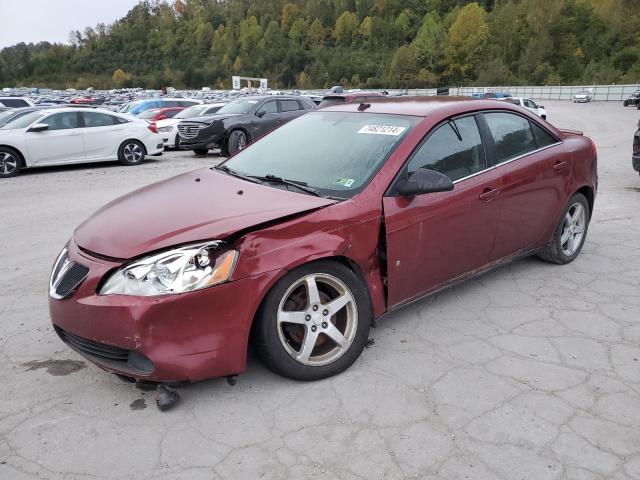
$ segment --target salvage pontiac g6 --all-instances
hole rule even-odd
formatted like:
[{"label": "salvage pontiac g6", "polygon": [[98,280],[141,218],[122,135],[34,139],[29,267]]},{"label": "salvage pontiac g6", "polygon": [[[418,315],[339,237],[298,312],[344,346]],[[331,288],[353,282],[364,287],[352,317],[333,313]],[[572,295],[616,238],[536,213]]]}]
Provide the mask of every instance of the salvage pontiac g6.
[{"label": "salvage pontiac g6", "polygon": [[108,204],[79,226],[55,262],[50,283],[50,313],[56,331],[65,344],[107,371],[139,380],[188,381],[238,374],[245,370],[248,344],[252,341],[261,360],[275,372],[295,379],[312,380],[335,375],[350,366],[363,351],[373,320],[414,300],[516,258],[534,254],[549,262],[563,265],[575,259],[584,244],[597,190],[596,150],[593,142],[579,132],[560,130],[524,110],[504,102],[450,98],[415,99],[404,98],[335,105],[306,114],[263,137],[221,165],[191,172],[140,189]]}]

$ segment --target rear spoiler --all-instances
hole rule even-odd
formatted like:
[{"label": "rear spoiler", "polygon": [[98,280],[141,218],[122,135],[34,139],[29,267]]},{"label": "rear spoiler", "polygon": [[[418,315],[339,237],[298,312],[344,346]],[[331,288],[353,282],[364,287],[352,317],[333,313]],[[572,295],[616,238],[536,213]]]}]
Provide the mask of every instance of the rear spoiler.
[{"label": "rear spoiler", "polygon": [[571,136],[583,136],[583,132],[581,131],[566,129],[558,129],[561,134],[563,138],[564,138]]}]

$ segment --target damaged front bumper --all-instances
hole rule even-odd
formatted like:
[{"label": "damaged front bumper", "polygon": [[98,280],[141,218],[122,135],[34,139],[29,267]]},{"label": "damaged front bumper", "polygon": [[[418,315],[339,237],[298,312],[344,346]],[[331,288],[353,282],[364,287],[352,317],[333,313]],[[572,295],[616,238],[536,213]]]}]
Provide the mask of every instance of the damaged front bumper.
[{"label": "damaged front bumper", "polygon": [[252,320],[259,302],[250,292],[261,292],[277,272],[271,272],[230,282],[205,289],[182,294],[151,297],[142,297],[123,295],[98,295],[97,291],[105,275],[122,265],[87,254],[71,242],[69,246],[68,260],[82,264],[90,270],[87,277],[69,298],[57,299],[50,296],[49,301],[50,312],[55,331],[66,344],[81,355],[105,370],[137,379],[161,382],[195,381],[208,378],[239,374],[245,370],[248,339]]}]

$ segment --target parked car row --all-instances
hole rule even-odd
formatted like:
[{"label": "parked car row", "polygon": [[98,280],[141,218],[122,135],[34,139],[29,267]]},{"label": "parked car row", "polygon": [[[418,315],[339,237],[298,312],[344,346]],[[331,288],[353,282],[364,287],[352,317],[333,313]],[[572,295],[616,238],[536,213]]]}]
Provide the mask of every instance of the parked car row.
[{"label": "parked car row", "polygon": [[[452,98],[361,99],[318,108],[302,96],[255,97],[233,100],[214,115],[202,115],[178,125],[189,146],[237,150],[235,155],[216,167],[199,169],[149,186],[111,202],[78,227],[55,261],[50,280],[49,305],[55,332],[66,345],[105,370],[135,380],[175,382],[241,374],[246,368],[248,344],[252,343],[260,359],[276,373],[299,380],[316,380],[341,373],[359,357],[368,340],[370,326],[377,318],[415,300],[517,258],[532,255],[560,265],[574,261],[584,245],[597,191],[597,153],[593,142],[579,132],[557,129],[526,108],[506,102]],[[95,111],[67,110],[73,124],[89,131],[85,117]],[[46,134],[27,131],[47,119],[38,111],[23,135]],[[119,125],[144,121],[112,113]],[[241,149],[240,138],[232,132],[244,132],[246,142]],[[282,125],[264,136],[279,121]]]}]

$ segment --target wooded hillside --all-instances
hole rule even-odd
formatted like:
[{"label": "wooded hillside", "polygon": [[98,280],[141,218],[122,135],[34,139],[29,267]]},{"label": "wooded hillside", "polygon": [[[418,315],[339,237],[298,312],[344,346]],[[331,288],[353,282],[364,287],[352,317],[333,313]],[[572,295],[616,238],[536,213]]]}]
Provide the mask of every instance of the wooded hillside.
[{"label": "wooded hillside", "polygon": [[634,83],[640,81],[640,8],[637,0],[487,0],[474,2],[459,0],[178,0],[176,2],[144,1],[112,25],[101,24],[70,35],[71,45],[43,43],[11,46],[0,51],[0,86],[96,87],[101,88],[136,86],[158,89],[162,86],[230,88],[232,74],[267,77],[272,87],[317,88],[340,83],[352,87],[425,87],[455,85]]}]

